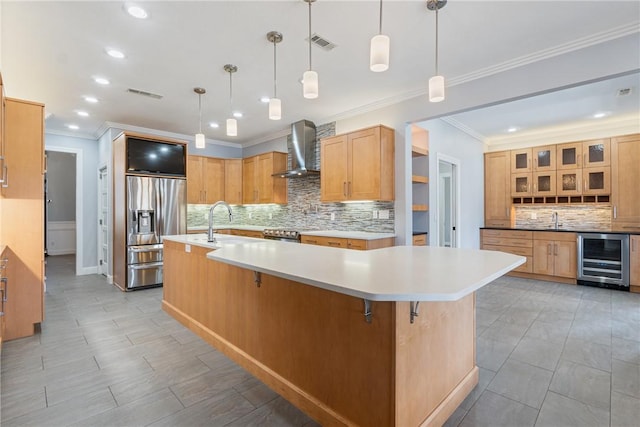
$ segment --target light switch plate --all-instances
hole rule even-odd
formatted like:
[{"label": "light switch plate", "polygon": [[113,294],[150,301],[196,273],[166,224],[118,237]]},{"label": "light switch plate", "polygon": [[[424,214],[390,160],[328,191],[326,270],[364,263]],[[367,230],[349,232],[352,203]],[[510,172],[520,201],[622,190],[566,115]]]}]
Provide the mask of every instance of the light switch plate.
[{"label": "light switch plate", "polygon": [[378,217],[378,211],[376,210],[372,210],[372,219],[377,219]]},{"label": "light switch plate", "polygon": [[531,214],[531,219],[537,219],[537,213],[533,212]]},{"label": "light switch plate", "polygon": [[390,216],[389,210],[380,210],[378,213],[379,220],[380,219],[389,219],[389,214]]},{"label": "light switch plate", "polygon": [[333,211],[330,215],[331,222],[332,221],[336,220],[335,219],[335,214]]},{"label": "light switch plate", "polygon": [[191,251],[191,245],[189,244],[185,244],[185,251],[186,253],[190,253]]}]

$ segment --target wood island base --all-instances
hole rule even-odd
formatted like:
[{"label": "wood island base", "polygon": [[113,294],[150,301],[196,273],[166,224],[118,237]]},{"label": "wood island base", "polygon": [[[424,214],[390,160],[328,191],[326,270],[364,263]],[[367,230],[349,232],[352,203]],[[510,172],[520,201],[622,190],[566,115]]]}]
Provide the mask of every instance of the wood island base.
[{"label": "wood island base", "polygon": [[475,293],[454,302],[421,302],[413,324],[410,320],[410,302],[371,302],[371,323],[366,322],[362,299],[264,274],[207,259],[206,254],[212,249],[193,245],[185,252],[185,244],[165,240],[163,309],[176,319],[322,425],[397,426],[439,426],[445,422],[478,382],[478,369],[475,363]]}]

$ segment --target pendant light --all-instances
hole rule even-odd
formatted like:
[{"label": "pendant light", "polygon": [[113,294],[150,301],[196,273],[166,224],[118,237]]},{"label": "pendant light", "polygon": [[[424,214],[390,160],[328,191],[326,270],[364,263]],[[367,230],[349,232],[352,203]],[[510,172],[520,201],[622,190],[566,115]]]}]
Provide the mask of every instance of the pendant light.
[{"label": "pendant light", "polygon": [[429,102],[442,102],[445,98],[445,81],[443,76],[438,74],[438,33],[438,11],[447,4],[447,0],[427,0],[427,8],[430,10],[435,10],[436,25],[435,27],[436,31],[435,40],[435,75],[429,79]]},{"label": "pendant light", "polygon": [[276,45],[283,40],[283,35],[276,31],[272,31],[267,34],[267,40],[273,43],[274,55],[274,93],[273,97],[269,99],[269,120],[281,120],[281,100],[277,96],[277,70],[276,63],[277,65],[276,56]]},{"label": "pendant light", "polygon": [[390,45],[390,38],[386,35],[382,35],[382,0],[380,0],[379,27],[379,33],[371,39],[370,46],[370,70],[374,72],[381,72],[386,71],[389,67]]},{"label": "pendant light", "polygon": [[237,66],[229,64],[224,65],[224,70],[229,73],[230,83],[230,115],[231,117],[226,120],[226,132],[227,136],[237,136],[237,119],[233,118],[232,103],[232,77],[233,73],[237,72]]},{"label": "pendant light", "polygon": [[308,3],[309,7],[309,35],[308,39],[309,45],[309,69],[303,73],[303,94],[304,98],[310,99],[314,99],[318,97],[319,93],[319,89],[318,76],[317,72],[312,70],[311,33],[311,4],[317,0],[302,0]]},{"label": "pendant light", "polygon": [[205,88],[197,87],[193,89],[196,94],[198,94],[199,104],[199,132],[195,136],[195,147],[199,149],[204,149],[206,144],[205,141],[205,136],[202,132],[202,115],[201,96],[206,93]]}]

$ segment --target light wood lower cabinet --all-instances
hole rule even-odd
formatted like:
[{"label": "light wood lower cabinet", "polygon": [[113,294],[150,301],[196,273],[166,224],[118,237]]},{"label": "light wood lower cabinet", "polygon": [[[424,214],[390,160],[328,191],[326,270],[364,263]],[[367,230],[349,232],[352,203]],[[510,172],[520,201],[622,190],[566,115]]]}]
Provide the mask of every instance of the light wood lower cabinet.
[{"label": "light wood lower cabinet", "polygon": [[481,232],[481,248],[487,250],[491,250],[504,252],[527,257],[526,263],[511,271],[526,273],[531,273],[533,264],[532,239],[532,231],[510,230],[499,230],[483,229]]},{"label": "light wood lower cabinet", "polygon": [[284,279],[263,273],[256,277],[253,271],[206,259],[211,249],[192,245],[188,254],[183,244],[165,240],[163,309],[180,322],[322,425],[397,426],[442,425],[478,382],[478,369],[475,363],[475,294],[470,294],[455,302],[421,302],[419,316],[410,323],[410,302],[372,301],[372,323],[365,322],[362,299]]},{"label": "light wood lower cabinet", "polygon": [[263,238],[263,234],[262,231],[252,230],[231,229],[231,233],[229,234],[236,235],[246,237],[259,238]]},{"label": "light wood lower cabinet", "polygon": [[417,235],[414,235],[412,239],[412,245],[415,246],[426,246],[427,244],[427,234],[421,234]]},{"label": "light wood lower cabinet", "polygon": [[630,288],[631,292],[640,293],[640,235],[631,235],[630,238]]},{"label": "light wood lower cabinet", "polygon": [[561,277],[575,279],[577,276],[577,237],[575,233],[541,232],[535,232],[533,236],[533,250],[534,254],[533,273],[536,274]]},{"label": "light wood lower cabinet", "polygon": [[301,239],[301,243],[332,247],[353,249],[356,250],[369,250],[393,246],[395,242],[395,238],[387,238],[371,240],[359,239],[353,239],[333,237],[317,236],[312,236],[302,235]]}]

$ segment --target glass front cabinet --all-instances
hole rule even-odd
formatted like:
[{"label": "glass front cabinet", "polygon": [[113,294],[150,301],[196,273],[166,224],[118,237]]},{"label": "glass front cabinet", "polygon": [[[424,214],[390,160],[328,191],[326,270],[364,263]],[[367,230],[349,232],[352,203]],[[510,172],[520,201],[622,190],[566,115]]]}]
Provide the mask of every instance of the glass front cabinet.
[{"label": "glass front cabinet", "polygon": [[557,170],[561,170],[581,168],[583,160],[582,154],[583,142],[576,142],[557,145]]},{"label": "glass front cabinet", "polygon": [[515,150],[511,150],[511,174],[520,174],[530,172],[532,171],[532,148],[527,148],[525,149]]},{"label": "glass front cabinet", "polygon": [[532,194],[532,173],[521,173],[519,174],[511,174],[511,191],[512,197],[530,197]]},{"label": "glass front cabinet", "polygon": [[556,196],[556,171],[551,172],[534,172],[532,182],[533,180],[533,196]]},{"label": "glass front cabinet", "polygon": [[600,139],[596,140],[584,141],[582,149],[583,157],[583,168],[602,167],[610,166],[610,138]]},{"label": "glass front cabinet", "polygon": [[551,145],[547,146],[535,147],[532,149],[533,167],[533,171],[556,171],[556,146]]},{"label": "glass front cabinet", "polygon": [[571,170],[557,170],[557,196],[563,196],[582,195],[582,188],[583,184],[582,179],[582,169],[575,169]]},{"label": "glass front cabinet", "polygon": [[584,168],[582,172],[583,176],[583,190],[582,194],[587,195],[609,195],[611,191],[610,176],[610,165],[605,167],[597,168]]}]

